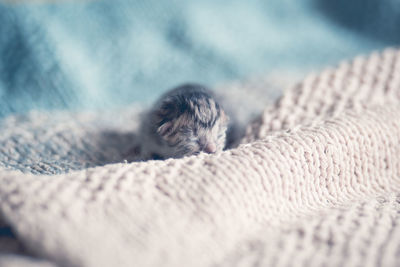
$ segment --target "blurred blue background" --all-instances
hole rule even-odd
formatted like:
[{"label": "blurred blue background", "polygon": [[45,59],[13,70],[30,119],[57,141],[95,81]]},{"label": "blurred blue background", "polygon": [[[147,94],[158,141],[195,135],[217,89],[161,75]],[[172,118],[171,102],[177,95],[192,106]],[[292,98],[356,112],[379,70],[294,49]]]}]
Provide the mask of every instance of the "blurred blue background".
[{"label": "blurred blue background", "polygon": [[49,110],[56,109],[106,109],[124,106],[136,102],[146,103],[155,99],[162,92],[180,83],[191,81],[212,86],[233,80],[265,74],[272,71],[312,71],[354,56],[400,44],[400,0],[269,0],[265,1],[253,0],[239,1],[230,0],[164,1],[94,0],[90,1],[69,1],[42,3],[0,3],[0,118],[12,113],[23,113],[33,109]]}]

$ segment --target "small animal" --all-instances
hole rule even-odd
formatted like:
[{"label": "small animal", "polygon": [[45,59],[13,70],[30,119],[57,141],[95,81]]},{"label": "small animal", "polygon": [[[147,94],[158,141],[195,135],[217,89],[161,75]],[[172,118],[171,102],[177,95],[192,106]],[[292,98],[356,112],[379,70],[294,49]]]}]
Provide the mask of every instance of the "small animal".
[{"label": "small animal", "polygon": [[160,98],[149,112],[143,117],[141,129],[141,152],[145,159],[153,159],[180,158],[182,157],[199,154],[200,152],[211,153],[221,151],[225,148],[228,123],[228,117],[212,92],[202,85],[194,84],[185,84],[169,91]]}]

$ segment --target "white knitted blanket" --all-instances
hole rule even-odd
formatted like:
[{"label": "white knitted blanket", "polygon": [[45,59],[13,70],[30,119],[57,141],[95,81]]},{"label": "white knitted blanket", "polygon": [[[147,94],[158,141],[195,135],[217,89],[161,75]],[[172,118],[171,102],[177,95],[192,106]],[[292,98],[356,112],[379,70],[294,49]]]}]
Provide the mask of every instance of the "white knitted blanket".
[{"label": "white knitted blanket", "polygon": [[[274,106],[267,107],[261,116],[249,127],[245,138],[238,148],[215,155],[204,155],[174,160],[111,164],[92,168],[85,168],[107,163],[122,161],[129,149],[126,145],[131,136],[129,127],[103,129],[100,136],[98,125],[92,122],[100,116],[76,115],[73,120],[60,116],[51,117],[33,113],[25,122],[13,117],[3,123],[0,181],[0,214],[6,224],[10,226],[27,251],[47,261],[37,264],[65,266],[361,266],[400,266],[400,51],[388,50],[383,53],[345,63],[334,69],[306,78],[302,83],[288,91]],[[52,145],[45,148],[39,146],[44,143]],[[114,120],[111,115],[101,120]],[[59,165],[69,159],[70,164]],[[42,151],[39,157],[35,149]],[[23,170],[14,172],[8,168]],[[72,142],[75,137],[81,141]],[[70,148],[71,142],[77,146]]]}]

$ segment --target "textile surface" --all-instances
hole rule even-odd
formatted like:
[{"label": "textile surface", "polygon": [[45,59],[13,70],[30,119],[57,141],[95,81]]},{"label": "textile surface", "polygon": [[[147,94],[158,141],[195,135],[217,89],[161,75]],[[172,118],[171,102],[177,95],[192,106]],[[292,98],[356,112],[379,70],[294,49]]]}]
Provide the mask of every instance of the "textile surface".
[{"label": "textile surface", "polygon": [[[125,140],[134,140],[134,125],[119,122],[131,117],[133,122],[140,109],[121,114],[122,119],[102,114],[45,115],[33,112],[29,117],[11,117],[3,123],[1,136],[0,209],[2,223],[10,227],[25,250],[38,258],[33,264],[47,266],[139,266],[398,266],[400,262],[400,91],[400,50],[388,50],[355,60],[308,77],[285,93],[274,105],[266,107],[262,114],[249,125],[246,135],[239,147],[218,154],[157,161],[122,163],[130,149]],[[5,263],[15,264],[16,258],[0,258]],[[35,153],[32,146],[43,144]],[[244,92],[253,89],[242,84]],[[268,90],[259,84],[257,90]]]},{"label": "textile surface", "polygon": [[140,2],[129,0],[0,0],[0,118],[10,114],[27,112],[33,109],[50,110],[61,109],[107,109],[124,106],[133,102],[151,102],[163,92],[181,83],[194,82],[205,84],[211,87],[234,80],[247,78],[278,70],[307,72],[320,69],[356,55],[400,44],[400,6],[397,0],[340,0],[336,1],[324,0],[272,0],[268,1],[252,0],[188,0],[149,0]]}]

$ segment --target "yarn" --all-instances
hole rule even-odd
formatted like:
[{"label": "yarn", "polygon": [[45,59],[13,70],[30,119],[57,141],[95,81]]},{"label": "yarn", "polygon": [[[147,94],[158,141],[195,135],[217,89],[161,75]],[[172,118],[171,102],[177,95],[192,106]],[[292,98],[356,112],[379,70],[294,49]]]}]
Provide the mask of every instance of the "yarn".
[{"label": "yarn", "polygon": [[[53,169],[49,160],[37,174],[32,174],[40,160],[35,156],[29,156],[32,160],[23,164],[22,172],[5,168],[18,169],[23,160],[9,164],[3,159],[0,174],[0,212],[4,220],[15,232],[19,241],[33,254],[56,265],[67,266],[371,266],[399,266],[400,258],[397,252],[400,245],[400,100],[400,50],[388,50],[363,57],[311,76],[285,93],[275,105],[267,107],[259,118],[248,127],[246,136],[238,148],[213,155],[201,155],[180,159],[127,163],[116,163],[93,167],[97,164],[116,162],[122,159],[116,148],[110,155],[91,152],[97,146],[90,136],[99,129],[82,123],[81,136],[89,139],[78,149],[86,156],[66,173],[60,165]],[[11,130],[13,123],[11,119],[5,124],[9,137],[3,139],[2,155],[8,148],[15,159],[19,159],[28,150],[15,145],[23,142],[28,144],[39,138],[52,141],[53,155],[68,158],[68,130],[77,127],[76,123],[66,120],[53,123],[55,132],[33,136],[28,133],[34,123],[46,124],[38,113],[28,119],[29,127]],[[77,116],[82,122],[91,118]],[[71,158],[79,159],[78,154],[71,153]],[[63,144],[53,143],[63,139]]]}]

